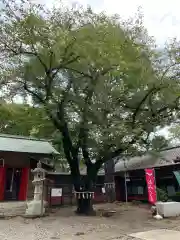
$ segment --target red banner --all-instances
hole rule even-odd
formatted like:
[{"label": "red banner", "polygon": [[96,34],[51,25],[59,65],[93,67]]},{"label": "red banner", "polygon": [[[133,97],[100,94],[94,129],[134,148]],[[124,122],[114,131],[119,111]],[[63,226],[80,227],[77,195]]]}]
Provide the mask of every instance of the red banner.
[{"label": "red banner", "polygon": [[157,202],[156,189],[155,178],[154,169],[145,169],[146,180],[148,192],[148,199],[150,203],[155,204],[156,200]]}]

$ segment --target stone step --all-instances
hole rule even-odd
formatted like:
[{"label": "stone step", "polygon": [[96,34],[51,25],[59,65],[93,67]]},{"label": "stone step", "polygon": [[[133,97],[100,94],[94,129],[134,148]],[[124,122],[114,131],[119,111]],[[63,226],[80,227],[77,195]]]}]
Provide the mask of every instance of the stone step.
[{"label": "stone step", "polygon": [[6,210],[4,211],[9,210],[7,211],[12,210],[17,210],[26,209],[26,206],[22,206],[24,207],[20,207],[16,208],[17,207],[9,208],[0,208],[0,210]]},{"label": "stone step", "polygon": [[24,216],[25,213],[27,208],[27,203],[25,202],[6,202],[2,203],[1,201],[0,206],[0,217],[9,217],[13,216],[11,217],[18,216]]},{"label": "stone step", "polygon": [[5,203],[0,203],[0,214],[1,218],[3,215],[3,217],[8,216],[17,216],[24,215],[26,210],[27,205],[26,202],[3,202]]},{"label": "stone step", "polygon": [[10,209],[8,210],[6,209],[7,210],[1,209],[0,212],[21,212],[26,210],[26,208],[21,208],[23,209]]}]

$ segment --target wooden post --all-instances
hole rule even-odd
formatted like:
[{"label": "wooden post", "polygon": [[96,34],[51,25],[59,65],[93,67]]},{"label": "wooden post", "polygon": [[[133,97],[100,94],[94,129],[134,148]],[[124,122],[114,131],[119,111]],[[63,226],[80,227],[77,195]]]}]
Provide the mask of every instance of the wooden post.
[{"label": "wooden post", "polygon": [[0,201],[3,201],[4,199],[5,184],[6,172],[6,167],[4,163],[4,159],[0,159]]},{"label": "wooden post", "polygon": [[42,180],[42,189],[41,202],[41,216],[43,216],[44,200],[44,180]]},{"label": "wooden post", "polygon": [[112,159],[108,161],[104,164],[105,176],[105,187],[107,199],[108,202],[114,202],[116,200],[115,185],[114,177],[115,167],[114,159]]}]

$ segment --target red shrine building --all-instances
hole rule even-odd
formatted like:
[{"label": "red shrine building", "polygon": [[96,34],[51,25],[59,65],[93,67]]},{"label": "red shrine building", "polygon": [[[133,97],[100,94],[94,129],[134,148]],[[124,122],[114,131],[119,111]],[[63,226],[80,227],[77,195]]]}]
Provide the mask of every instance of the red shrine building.
[{"label": "red shrine building", "polygon": [[50,164],[53,156],[59,154],[52,146],[48,141],[25,137],[8,135],[0,134],[0,201],[23,201],[30,200],[33,196],[33,187],[32,183],[33,177],[30,169],[34,169],[36,166],[38,161],[42,161],[42,167],[48,171],[52,171],[54,167]]},{"label": "red shrine building", "polygon": [[145,155],[141,156],[133,157],[129,159],[119,159],[115,166],[115,174],[114,174],[116,189],[116,195],[117,201],[130,201],[135,200],[148,202],[148,194],[145,173],[145,169],[149,168],[153,168],[155,172],[155,176],[156,184],[157,188],[164,190],[167,194],[169,198],[174,201],[180,201],[180,176],[177,179],[176,172],[180,175],[180,146],[176,146],[178,147],[173,147],[162,150],[159,154],[159,157],[151,155]]}]

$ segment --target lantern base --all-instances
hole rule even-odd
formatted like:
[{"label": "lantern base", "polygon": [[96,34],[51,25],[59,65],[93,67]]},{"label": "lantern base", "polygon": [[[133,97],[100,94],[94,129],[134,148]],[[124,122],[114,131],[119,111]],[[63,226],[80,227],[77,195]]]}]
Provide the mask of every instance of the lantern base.
[{"label": "lantern base", "polygon": [[[40,200],[34,200],[30,202],[27,205],[27,207],[25,215],[28,216],[33,216],[31,217],[37,216],[41,216],[45,214],[45,207],[47,203],[44,200],[43,202]],[[42,205],[43,203],[43,207]]]}]

